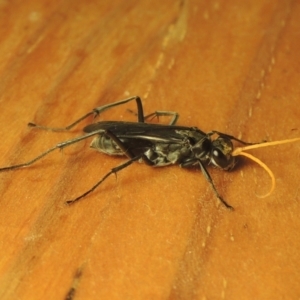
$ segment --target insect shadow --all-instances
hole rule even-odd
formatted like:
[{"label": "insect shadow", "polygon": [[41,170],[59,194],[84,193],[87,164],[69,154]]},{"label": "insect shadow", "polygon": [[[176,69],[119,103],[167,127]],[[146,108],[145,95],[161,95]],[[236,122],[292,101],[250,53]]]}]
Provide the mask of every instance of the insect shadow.
[{"label": "insect shadow", "polygon": [[[69,130],[83,120],[92,115],[97,116],[101,113],[114,107],[125,104],[131,101],[135,101],[137,106],[137,122],[111,121],[102,121],[88,125],[83,128],[85,134],[81,136],[61,142],[50,148],[28,162],[0,168],[0,171],[6,171],[18,169],[32,165],[50,153],[57,149],[61,149],[89,138],[94,137],[91,143],[91,147],[105,154],[126,156],[128,160],[122,164],[113,168],[100,180],[88,190],[76,198],[66,202],[72,204],[85,197],[92,192],[104,181],[112,174],[116,174],[136,161],[142,161],[149,166],[160,167],[177,164],[181,167],[186,168],[197,166],[200,168],[204,176],[211,186],[214,193],[219,200],[229,209],[234,209],[219,194],[209,173],[205,167],[210,164],[220,169],[228,171],[234,167],[236,161],[234,154],[233,140],[244,145],[255,145],[259,143],[247,143],[233,136],[214,130],[208,133],[202,131],[196,127],[177,126],[176,123],[179,117],[178,112],[168,111],[156,111],[148,115],[144,115],[142,103],[140,97],[135,96],[116,102],[95,108],[71,124],[65,127],[48,127],[39,125],[29,122],[28,126],[44,130],[57,131],[64,131]],[[145,123],[148,118],[167,116],[171,117],[171,121],[168,125]],[[215,134],[216,138],[212,138]]]}]

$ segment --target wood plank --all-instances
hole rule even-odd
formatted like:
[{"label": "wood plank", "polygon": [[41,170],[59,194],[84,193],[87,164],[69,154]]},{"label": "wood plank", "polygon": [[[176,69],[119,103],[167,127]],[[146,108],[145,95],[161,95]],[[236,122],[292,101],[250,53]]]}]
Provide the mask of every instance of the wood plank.
[{"label": "wood plank", "polygon": [[[0,299],[11,299],[254,299],[297,299],[300,293],[299,238],[299,143],[250,151],[268,165],[275,174],[277,186],[273,194],[263,200],[256,196],[269,191],[270,179],[264,170],[246,159],[241,159],[232,173],[209,168],[218,190],[235,209],[233,213],[221,206],[200,171],[181,169],[176,166],[165,168],[150,168],[143,164],[136,163],[109,179],[93,193],[73,206],[66,206],[65,201],[74,198],[88,189],[113,167],[125,161],[121,158],[109,157],[89,149],[89,140],[49,155],[29,168],[0,174]],[[300,8],[299,1],[288,0],[278,1],[162,1],[56,1],[0,1],[0,66],[1,136],[0,165],[5,166],[25,162],[57,143],[81,135],[82,128],[93,120],[89,118],[70,132],[54,133],[27,128],[26,123],[33,122],[49,126],[65,126],[94,108],[134,95],[141,95],[146,112],[169,110],[180,112],[179,125],[196,126],[205,131],[217,130],[237,136],[248,141],[277,140],[299,136]],[[126,107],[119,107],[100,116],[101,120],[134,120],[135,116],[126,111]],[[134,103],[127,108],[136,109]],[[168,122],[164,117],[158,122]]]}]

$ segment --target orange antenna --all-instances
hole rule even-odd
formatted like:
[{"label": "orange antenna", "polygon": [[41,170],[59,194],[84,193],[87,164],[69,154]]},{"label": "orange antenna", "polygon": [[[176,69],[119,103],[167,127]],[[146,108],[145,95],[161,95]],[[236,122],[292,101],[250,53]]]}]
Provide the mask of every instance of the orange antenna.
[{"label": "orange antenna", "polygon": [[258,144],[241,147],[237,147],[232,153],[233,156],[235,156],[239,155],[239,152],[246,150],[248,150],[265,147],[273,146],[287,143],[291,143],[295,142],[300,141],[300,138],[296,138],[292,139],[288,139],[279,141],[267,142],[260,143]]},{"label": "orange antenna", "polygon": [[232,156],[236,156],[240,155],[245,156],[259,164],[261,167],[265,169],[271,178],[272,182],[271,188],[269,192],[267,194],[257,197],[263,198],[268,196],[274,191],[275,187],[275,178],[273,173],[269,168],[267,165],[257,158],[250,154],[243,151],[259,148],[265,147],[278,145],[287,143],[291,143],[295,142],[300,141],[300,138],[295,138],[293,139],[288,139],[279,141],[267,142],[259,144],[251,145],[242,147],[238,147],[232,152]]}]

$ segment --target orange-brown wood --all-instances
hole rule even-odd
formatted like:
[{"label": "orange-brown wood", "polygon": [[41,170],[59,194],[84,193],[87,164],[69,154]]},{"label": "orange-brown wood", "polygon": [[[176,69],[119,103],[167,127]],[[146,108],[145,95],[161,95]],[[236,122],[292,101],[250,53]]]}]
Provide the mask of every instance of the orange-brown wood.
[{"label": "orange-brown wood", "polygon": [[[49,155],[29,168],[0,173],[0,299],[146,299],[298,299],[300,294],[299,181],[300,143],[290,144],[250,151],[269,166],[276,178],[276,189],[270,197],[261,200],[255,195],[266,193],[270,187],[269,175],[254,163],[242,157],[234,172],[228,173],[209,168],[219,193],[236,209],[232,212],[221,206],[200,171],[181,169],[176,166],[165,168],[153,168],[137,163],[120,172],[116,181],[114,175],[88,197],[72,206],[66,206],[65,201],[74,198],[91,187],[113,167],[125,161],[121,158],[109,157],[89,149],[89,140]],[[27,161],[59,142],[81,135],[81,129],[93,119],[85,120],[70,132],[54,133],[27,128],[29,121],[49,126],[66,126],[95,107],[135,95],[141,95],[146,113],[158,110],[172,110],[180,113],[179,125],[196,126],[205,131],[217,130],[231,134],[248,141],[276,140],[300,137],[300,83],[300,2],[295,0],[228,1],[146,1],[58,1],[0,1],[0,98],[1,104],[0,127],[0,166],[6,166]],[[126,108],[136,109],[133,103],[125,107],[119,107],[101,115],[102,120],[134,120],[135,116],[127,112]]]}]

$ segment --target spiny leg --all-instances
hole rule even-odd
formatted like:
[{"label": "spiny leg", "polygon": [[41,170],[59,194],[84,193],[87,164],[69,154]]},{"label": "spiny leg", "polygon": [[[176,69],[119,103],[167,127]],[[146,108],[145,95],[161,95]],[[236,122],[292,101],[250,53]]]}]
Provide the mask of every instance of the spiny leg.
[{"label": "spiny leg", "polygon": [[123,152],[129,159],[128,161],[121,165],[114,168],[109,172],[99,181],[90,189],[83,194],[76,198],[72,200],[67,201],[68,204],[71,204],[83,198],[89,194],[93,191],[105,180],[112,174],[115,174],[130,165],[134,162],[140,159],[141,159],[148,165],[152,166],[155,164],[143,153],[140,154],[135,156],[117,136],[110,131],[108,130],[103,133],[113,140]]},{"label": "spiny leg", "polygon": [[143,108],[141,100],[141,98],[137,96],[132,96],[134,97],[130,97],[123,100],[112,103],[99,107],[94,108],[94,109],[80,118],[76,120],[76,121],[65,127],[50,127],[34,124],[36,123],[28,123],[28,127],[33,127],[44,130],[53,131],[67,131],[69,130],[82,121],[88,117],[92,115],[94,115],[94,117],[98,116],[99,114],[113,107],[124,104],[133,100],[135,100],[137,105],[138,115],[138,122],[144,122],[144,117]]},{"label": "spiny leg", "polygon": [[[152,113],[145,116],[144,115],[144,120],[150,119],[151,120],[155,118],[155,117],[159,118],[161,116],[172,116],[172,118],[169,124],[170,126],[175,125],[179,117],[179,114],[177,112],[169,111],[156,111]],[[128,109],[129,112],[137,116],[138,114],[132,110]]]},{"label": "spiny leg", "polygon": [[206,169],[203,163],[200,159],[192,158],[188,158],[180,164],[180,167],[186,168],[196,165],[194,164],[199,164],[201,171],[205,177],[212,187],[213,190],[216,196],[226,207],[227,208],[231,210],[234,210],[234,208],[225,201],[219,194],[216,188],[210,175]]},{"label": "spiny leg", "polygon": [[140,155],[135,156],[125,144],[114,134],[111,131],[107,130],[102,133],[103,134],[107,136],[114,141],[123,152],[129,159],[129,160],[121,165],[114,168],[109,172],[99,181],[91,188],[87,191],[78,197],[72,200],[66,201],[67,204],[71,204],[83,198],[95,190],[101,183],[107,179],[110,175],[115,174],[130,165],[134,162],[140,159],[141,159],[148,165],[153,165],[153,162],[147,158],[147,157],[144,153],[138,154]]},{"label": "spiny leg", "polygon": [[[135,159],[136,155],[134,155],[130,149],[112,132],[110,130],[106,130],[104,134],[113,140],[117,145],[129,159]],[[143,153],[138,156],[138,157],[142,158],[144,162],[148,165],[152,166],[154,163]]]},{"label": "spiny leg", "polygon": [[104,180],[110,176],[110,175],[115,174],[123,169],[127,167],[137,160],[142,159],[147,165],[151,165],[151,167],[154,163],[143,153],[139,154],[140,155],[135,156],[125,144],[113,133],[109,130],[104,131],[104,129],[102,134],[107,136],[112,139],[129,159],[128,161],[121,165],[112,169],[100,180],[91,188],[87,191],[75,199],[66,201],[67,204],[71,204],[83,198],[95,190]]},{"label": "spiny leg", "polygon": [[132,164],[134,162],[142,158],[143,156],[143,154],[142,154],[130,159],[130,160],[124,163],[123,164],[111,169],[111,171],[109,172],[99,181],[91,188],[81,195],[75,199],[66,201],[67,204],[72,204],[75,202],[76,202],[85,197],[92,192],[112,174],[117,174],[118,172]]},{"label": "spiny leg", "polygon": [[62,149],[66,147],[71,145],[88,138],[95,135],[105,133],[105,130],[101,129],[96,131],[95,131],[79,137],[59,143],[58,144],[42,153],[33,159],[27,162],[20,164],[0,168],[0,172],[3,171],[7,171],[29,166],[33,164],[50,153],[57,149]]},{"label": "spiny leg", "polygon": [[107,179],[110,175],[115,174],[123,169],[127,167],[137,160],[141,159],[148,165],[152,166],[155,164],[150,160],[149,160],[147,156],[143,153],[139,154],[140,155],[135,156],[131,153],[129,149],[126,148],[126,144],[125,146],[122,141],[111,132],[106,130],[105,134],[111,138],[119,147],[124,153],[126,156],[130,158],[129,160],[121,165],[114,168],[109,172],[99,181],[91,188],[87,191],[78,197],[72,200],[66,201],[67,204],[71,204],[83,198],[95,190],[101,183]]},{"label": "spiny leg", "polygon": [[159,118],[161,116],[172,116],[172,118],[169,124],[171,126],[175,125],[176,124],[179,117],[179,114],[177,112],[171,111],[156,111],[144,117],[145,120],[151,118],[151,119],[156,117]]},{"label": "spiny leg", "polygon": [[210,175],[206,169],[204,165],[201,160],[198,160],[198,162],[202,172],[207,180],[210,184],[211,185],[214,192],[216,196],[226,207],[227,208],[231,210],[234,210],[234,208],[225,201],[219,194],[216,188]]},{"label": "spiny leg", "polygon": [[137,101],[136,102],[138,113],[138,122],[144,122],[144,117],[143,106],[141,100],[142,99],[138,96],[134,96],[112,103],[93,109],[93,110],[96,115],[96,116],[105,111],[113,107],[127,103],[133,100]]}]

